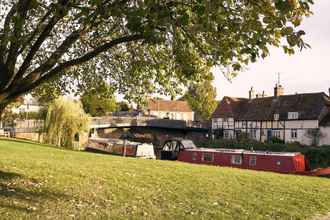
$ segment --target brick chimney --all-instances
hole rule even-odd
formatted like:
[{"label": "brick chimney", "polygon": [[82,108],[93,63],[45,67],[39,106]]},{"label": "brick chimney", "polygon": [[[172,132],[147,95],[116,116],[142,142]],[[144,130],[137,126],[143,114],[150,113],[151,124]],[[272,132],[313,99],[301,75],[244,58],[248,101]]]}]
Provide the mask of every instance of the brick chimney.
[{"label": "brick chimney", "polygon": [[251,87],[251,89],[249,91],[249,98],[250,100],[255,98],[255,91],[253,87]]},{"label": "brick chimney", "polygon": [[278,97],[284,95],[284,89],[280,84],[276,84],[276,86],[274,88],[274,97]]}]

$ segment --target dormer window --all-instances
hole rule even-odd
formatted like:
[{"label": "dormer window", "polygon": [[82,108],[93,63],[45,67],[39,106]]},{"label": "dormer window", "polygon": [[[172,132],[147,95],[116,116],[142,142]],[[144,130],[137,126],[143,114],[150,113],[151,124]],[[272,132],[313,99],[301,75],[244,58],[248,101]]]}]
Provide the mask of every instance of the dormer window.
[{"label": "dormer window", "polygon": [[288,119],[292,119],[290,120],[294,119],[298,119],[299,115],[299,113],[297,112],[288,112]]},{"label": "dormer window", "polygon": [[275,121],[279,120],[279,114],[277,113],[275,114],[274,115],[274,119]]}]

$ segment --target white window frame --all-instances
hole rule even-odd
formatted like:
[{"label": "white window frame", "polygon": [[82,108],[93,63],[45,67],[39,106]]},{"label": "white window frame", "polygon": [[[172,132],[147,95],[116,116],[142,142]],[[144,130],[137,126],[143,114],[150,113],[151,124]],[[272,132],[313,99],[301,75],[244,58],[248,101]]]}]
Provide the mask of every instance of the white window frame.
[{"label": "white window frame", "polygon": [[231,159],[231,163],[234,165],[241,165],[242,163],[242,155],[232,155]]},{"label": "white window frame", "polygon": [[251,132],[251,137],[253,138],[257,138],[257,129],[252,129]]},{"label": "white window frame", "polygon": [[249,166],[256,166],[257,162],[257,156],[253,155],[254,156],[250,156],[249,159]]},{"label": "white window frame", "polygon": [[198,156],[197,152],[192,152],[192,161],[196,161]]},{"label": "white window frame", "polygon": [[230,135],[228,130],[224,130],[223,133],[224,138],[230,138]]},{"label": "white window frame", "polygon": [[296,129],[291,129],[291,138],[293,139],[297,139],[298,137],[298,130]]},{"label": "white window frame", "polygon": [[[214,160],[214,154],[210,152],[203,152],[202,155],[202,161],[209,162],[213,162]],[[205,156],[210,156],[210,159],[212,160],[206,159],[208,160],[205,160]]]},{"label": "white window frame", "polygon": [[281,134],[280,130],[273,130],[272,132],[272,136],[277,138],[281,138]]},{"label": "white window frame", "polygon": [[279,119],[279,115],[280,114],[276,113],[274,115],[274,121],[278,121]]},{"label": "white window frame", "polygon": [[297,112],[288,112],[288,119],[292,120],[300,118],[299,117],[299,113]]}]

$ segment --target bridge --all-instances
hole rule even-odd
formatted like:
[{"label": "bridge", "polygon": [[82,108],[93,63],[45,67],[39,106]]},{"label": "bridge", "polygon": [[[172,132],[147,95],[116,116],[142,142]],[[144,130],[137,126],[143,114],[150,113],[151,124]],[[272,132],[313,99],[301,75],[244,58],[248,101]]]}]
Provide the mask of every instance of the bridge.
[{"label": "bridge", "polygon": [[[208,124],[204,123],[189,121],[177,120],[163,119],[159,119],[154,117],[142,116],[106,116],[102,117],[90,117],[90,129],[93,130],[97,129],[116,128],[124,128],[141,127],[158,128],[169,129],[192,130],[202,130],[204,131],[208,129]],[[11,127],[5,130],[11,130],[16,133],[30,133],[39,132],[44,129],[44,120],[16,120],[15,127]]]},{"label": "bridge", "polygon": [[143,116],[108,116],[104,117],[95,117],[91,118],[91,122],[90,129],[119,128],[142,127],[164,128],[173,129],[204,129],[202,130],[208,129],[207,123],[203,123],[190,121],[163,119],[153,117]]}]

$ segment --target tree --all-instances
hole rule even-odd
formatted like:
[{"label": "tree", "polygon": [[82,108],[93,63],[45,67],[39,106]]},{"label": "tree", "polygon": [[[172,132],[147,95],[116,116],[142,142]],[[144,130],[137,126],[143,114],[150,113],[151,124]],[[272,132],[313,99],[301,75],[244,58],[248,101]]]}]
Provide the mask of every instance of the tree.
[{"label": "tree", "polygon": [[98,87],[93,87],[86,91],[84,93],[81,97],[81,101],[83,105],[83,107],[86,113],[90,114],[92,116],[103,116],[110,112],[114,112],[119,110],[119,107],[114,96],[112,87],[110,87],[107,83],[103,81],[102,83],[102,81],[96,86]]},{"label": "tree", "polygon": [[216,96],[217,96],[216,90],[212,85],[212,83],[213,77],[209,77],[202,81],[203,82],[193,83],[188,89],[188,90],[184,96],[183,99],[188,101],[188,102],[197,116],[201,117],[202,120],[209,120],[212,114],[217,106]]},{"label": "tree", "polygon": [[12,102],[8,105],[6,107],[1,113],[0,111],[0,128],[3,126],[13,126],[14,124],[15,118],[16,120],[19,116],[12,111],[13,108],[17,108],[21,105],[22,105],[24,101],[23,97],[18,97]]},{"label": "tree", "polygon": [[60,97],[53,102],[49,107],[45,124],[45,130],[46,134],[45,138],[45,142],[51,144],[64,147],[73,148],[74,144],[74,139],[76,135],[82,132],[87,132],[89,128],[89,117],[84,111],[80,102],[76,101],[69,100],[63,97]]},{"label": "tree", "polygon": [[81,92],[100,81],[107,81],[116,91],[136,100],[147,93],[164,93],[173,96],[192,81],[198,81],[204,77],[199,70],[206,65],[217,65],[229,71],[224,73],[228,77],[233,76],[245,65],[267,55],[269,46],[282,47],[286,53],[292,54],[297,48],[301,49],[307,46],[302,39],[303,31],[298,29],[302,19],[311,14],[310,7],[313,0],[265,0],[261,1],[199,0],[61,0],[54,1],[43,0],[1,0],[0,5],[0,111],[15,98],[42,85],[57,88],[57,91]]},{"label": "tree", "polygon": [[104,116],[108,113],[117,111],[119,110],[119,106],[117,105],[116,100],[114,97],[104,97],[98,94],[92,94],[88,93],[90,94],[85,94],[81,97],[81,101],[83,105],[84,111],[94,117],[99,116]]},{"label": "tree", "polygon": [[118,102],[117,104],[119,107],[119,109],[117,110],[122,111],[130,111],[131,109],[128,103],[124,101],[120,101],[122,102]]}]

